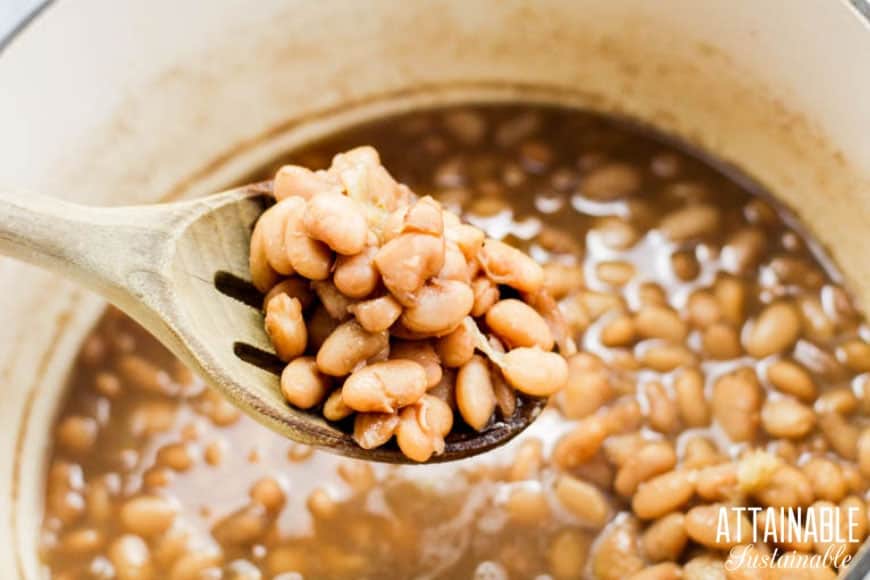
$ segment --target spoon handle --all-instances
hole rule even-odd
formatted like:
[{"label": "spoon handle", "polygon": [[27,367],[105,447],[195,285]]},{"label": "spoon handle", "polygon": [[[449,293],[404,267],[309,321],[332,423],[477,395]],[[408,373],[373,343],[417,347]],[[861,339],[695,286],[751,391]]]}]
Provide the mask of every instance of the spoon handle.
[{"label": "spoon handle", "polygon": [[171,213],[159,207],[115,208],[86,207],[54,198],[23,192],[3,191],[0,195],[0,253],[41,267],[74,280],[122,307],[131,306],[131,301],[142,302],[141,287],[151,278],[161,278],[161,266],[165,263],[166,241],[170,233]]}]

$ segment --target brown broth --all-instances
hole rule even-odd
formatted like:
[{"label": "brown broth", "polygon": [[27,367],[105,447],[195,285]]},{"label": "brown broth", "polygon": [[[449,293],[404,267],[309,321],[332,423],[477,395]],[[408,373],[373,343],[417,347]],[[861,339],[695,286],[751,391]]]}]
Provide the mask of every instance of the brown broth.
[{"label": "brown broth", "polygon": [[[572,468],[550,457],[561,436],[586,419],[576,416],[577,393],[564,392],[526,433],[504,448],[478,458],[440,466],[389,467],[352,461],[299,446],[253,423],[192,375],[131,320],[111,308],[85,343],[69,381],[68,398],[59,416],[47,487],[42,541],[44,560],[56,578],[402,578],[623,578],[654,562],[638,540],[650,523],[634,517],[630,500],[611,489],[618,467],[601,451]],[[682,464],[692,437],[708,438],[726,463],[737,460],[749,449],[765,449],[800,467],[813,458],[827,458],[845,487],[831,496],[836,502],[853,495],[866,513],[867,467],[834,451],[830,433],[815,426],[807,434],[787,441],[771,437],[758,425],[750,442],[734,442],[717,419],[708,427],[688,429],[680,416],[671,432],[652,420],[645,384],[659,380],[671,401],[677,370],[655,370],[643,354],[657,342],[638,338],[621,347],[604,346],[600,331],[620,313],[635,313],[658,292],[684,321],[690,318],[690,296],[729,279],[746,293],[745,309],[729,331],[746,343],[753,319],[772,301],[785,300],[819,316],[802,316],[799,340],[780,354],[756,359],[740,346],[738,354],[716,361],[704,345],[705,325],[693,325],[684,345],[705,377],[707,403],[719,377],[743,366],[756,370],[762,395],[772,402],[787,397],[765,378],[772,362],[789,355],[808,367],[819,393],[806,403],[817,422],[834,410],[853,429],[866,429],[870,390],[865,389],[867,326],[820,252],[781,207],[750,192],[711,165],[662,140],[615,121],[573,110],[521,105],[484,105],[406,114],[360,126],[290,154],[262,170],[263,177],[287,161],[324,168],[335,153],[362,144],[374,145],[392,174],[421,195],[432,194],[492,235],[520,246],[542,262],[581,268],[585,286],[573,288],[561,302],[582,350],[601,358],[615,396],[594,414],[613,417],[615,408],[629,409],[624,425],[646,441],[661,440],[675,448]],[[554,482],[568,474],[603,491],[612,517],[606,528],[585,524],[553,493]],[[660,225],[673,212],[699,203],[714,209],[718,222],[685,242],[674,243],[661,234]],[[589,197],[590,175],[615,162],[623,168],[610,190],[630,181],[632,194],[605,201]],[[131,516],[126,501],[144,495],[163,498],[157,509],[172,527]],[[622,288],[599,279],[599,263],[628,262],[635,272]],[[248,496],[253,485],[265,478],[277,482],[285,497],[270,508]],[[675,559],[690,578],[691,559],[707,554],[720,562],[724,555],[690,540]],[[136,550],[122,551],[121,534],[141,534],[149,564],[136,568]],[[608,246],[605,226],[637,239],[624,250]],[[521,474],[522,458],[533,454],[540,441],[541,466]],[[594,312],[603,295],[618,298],[604,314]],[[755,246],[734,244],[735,233],[747,231]],[[750,247],[748,263],[738,268],[739,247]],[[710,502],[694,497],[676,511]]]}]

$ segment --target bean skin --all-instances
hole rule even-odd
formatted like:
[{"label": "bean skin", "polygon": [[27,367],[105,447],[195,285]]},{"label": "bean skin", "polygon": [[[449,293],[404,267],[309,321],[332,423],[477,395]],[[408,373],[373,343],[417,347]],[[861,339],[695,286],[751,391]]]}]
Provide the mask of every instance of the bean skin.
[{"label": "bean skin", "polygon": [[516,389],[526,394],[539,397],[550,396],[564,387],[568,379],[568,367],[564,358],[558,354],[551,352],[546,352],[536,347],[520,347],[512,350],[505,354],[502,371],[508,382]]},{"label": "bean skin", "polygon": [[479,432],[487,425],[495,410],[496,400],[493,389],[489,366],[483,356],[475,355],[460,368],[456,381],[456,401],[461,415],[467,424]]},{"label": "bean skin", "polygon": [[354,372],[345,382],[342,388],[342,400],[349,407],[360,412],[374,412],[391,413],[397,409],[415,402],[425,393],[427,385],[426,371],[420,364],[409,360],[392,360],[369,365]]},{"label": "bean skin", "polygon": [[282,394],[287,401],[296,407],[302,409],[308,409],[320,403],[327,395],[331,384],[330,377],[321,373],[318,369],[314,357],[299,357],[289,363],[282,372],[280,382]]},{"label": "bean skin", "polygon": [[465,324],[460,324],[454,331],[438,339],[436,343],[436,350],[441,361],[446,366],[452,368],[456,368],[460,367],[469,361],[473,355],[475,350],[474,340],[470,332]]},{"label": "bean skin", "polygon": [[349,320],[336,328],[326,339],[318,351],[316,359],[317,365],[321,372],[334,376],[344,376],[351,373],[357,365],[380,352],[388,346],[388,333],[384,331],[376,333],[368,332],[354,320]]},{"label": "bean skin", "polygon": [[356,303],[348,306],[348,311],[354,315],[359,323],[365,330],[375,333],[387,330],[398,319],[402,312],[402,306],[397,302],[393,296],[387,295]]},{"label": "bean skin", "polygon": [[431,336],[442,336],[451,332],[461,324],[463,320],[471,311],[474,299],[472,291],[467,285],[461,282],[450,280],[441,281],[437,280],[423,287],[417,294],[415,303],[411,306],[407,307],[400,318],[405,327],[414,332]]},{"label": "bean skin", "polygon": [[477,258],[487,275],[493,282],[510,286],[524,292],[535,292],[542,288],[544,281],[544,273],[542,268],[528,256],[519,250],[499,241],[489,239],[484,242],[482,247],[478,253]]},{"label": "bean skin", "polygon": [[523,346],[528,347],[536,346],[548,351],[553,348],[554,340],[551,331],[543,317],[526,303],[516,299],[500,300],[487,311],[485,319],[487,324],[494,333],[511,347]]},{"label": "bean skin", "polygon": [[405,359],[414,361],[420,364],[425,369],[427,380],[427,388],[431,388],[435,386],[440,382],[443,372],[440,359],[433,346],[430,341],[406,341],[396,340],[391,343],[390,354],[390,359]]},{"label": "bean skin", "polygon": [[302,354],[305,350],[307,342],[307,329],[302,313],[302,309],[300,301],[285,294],[281,294],[272,299],[267,305],[265,321],[266,330],[275,348],[279,358],[286,362]]},{"label": "bean skin", "polygon": [[304,217],[306,210],[306,202],[300,197],[290,197],[282,203],[290,206],[287,213],[284,234],[284,247],[295,271],[300,275],[311,280],[325,280],[329,275],[333,261],[333,254],[329,247],[322,242],[309,237],[304,225]]},{"label": "bean skin", "polygon": [[347,196],[330,193],[322,193],[311,198],[308,202],[304,217],[304,224],[306,231],[310,237],[323,242],[338,254],[349,255],[357,254],[362,251],[366,243],[368,232],[368,227],[364,213],[356,201]]},{"label": "bean skin", "polygon": [[399,236],[384,244],[375,255],[374,262],[383,279],[384,284],[400,303],[407,306],[414,304],[414,295],[426,282],[430,278],[436,275],[444,267],[445,255],[445,242],[441,237],[417,233],[407,233]]}]

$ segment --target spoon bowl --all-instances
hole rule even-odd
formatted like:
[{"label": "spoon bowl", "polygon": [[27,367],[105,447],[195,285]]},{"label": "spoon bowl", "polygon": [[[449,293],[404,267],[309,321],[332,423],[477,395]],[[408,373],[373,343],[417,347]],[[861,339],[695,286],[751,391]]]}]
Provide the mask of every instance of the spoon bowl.
[{"label": "spoon bowl", "polygon": [[[267,427],[299,443],[320,447],[348,457],[393,463],[412,463],[393,442],[369,451],[358,446],[351,437],[352,422],[328,423],[316,410],[304,411],[290,406],[280,393],[279,376],[284,364],[277,357],[263,326],[262,296],[250,281],[248,257],[251,233],[258,216],[272,203],[271,182],[263,182],[189,201],[158,205],[112,208],[89,208],[27,193],[0,197],[0,252],[69,277],[104,296],[156,336],[174,354],[242,410]],[[445,452],[430,459],[431,463],[466,458],[500,446],[524,430],[539,414],[547,401],[518,394],[517,409],[509,420],[495,422],[481,432],[455,427],[446,440]]]}]

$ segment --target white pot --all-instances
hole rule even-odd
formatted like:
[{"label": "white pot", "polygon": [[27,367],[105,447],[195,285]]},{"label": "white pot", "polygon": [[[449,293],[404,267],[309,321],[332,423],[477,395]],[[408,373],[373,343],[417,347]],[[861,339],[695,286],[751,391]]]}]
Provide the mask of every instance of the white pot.
[{"label": "white pot", "polygon": [[[628,115],[683,137],[746,171],[795,209],[834,256],[865,305],[870,297],[870,231],[870,26],[848,1],[787,0],[708,2],[693,0],[444,0],[425,2],[394,0],[343,1],[219,0],[65,0],[52,3],[0,53],[0,183],[96,204],[119,204],[216,191],[280,149],[334,127],[388,111],[455,100],[528,99],[563,102]],[[95,297],[47,274],[3,258],[0,269],[0,578],[39,577],[42,572],[36,553],[49,429],[73,353],[102,305]]]}]

